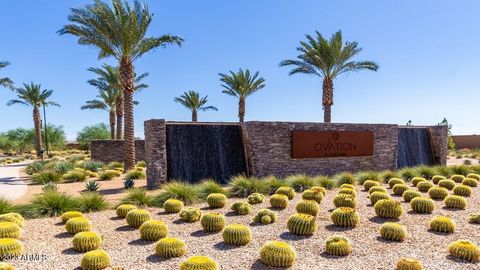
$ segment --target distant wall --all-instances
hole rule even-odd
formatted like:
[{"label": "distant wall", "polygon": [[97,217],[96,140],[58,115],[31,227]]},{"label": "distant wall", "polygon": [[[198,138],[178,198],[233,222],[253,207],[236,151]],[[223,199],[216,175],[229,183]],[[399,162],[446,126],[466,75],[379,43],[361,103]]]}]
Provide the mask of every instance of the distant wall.
[{"label": "distant wall", "polygon": [[[90,143],[91,159],[101,161],[107,163],[115,161],[123,162],[124,152],[124,140],[92,140]],[[135,145],[136,161],[145,160],[145,140],[135,140]]]},{"label": "distant wall", "polygon": [[448,147],[448,125],[438,125],[436,126],[429,126],[428,129],[431,137],[432,147],[435,163],[442,165],[446,165],[447,161]]},{"label": "distant wall", "polygon": [[456,149],[460,149],[467,148],[469,149],[480,148],[480,135],[453,135],[452,138],[455,144]]}]

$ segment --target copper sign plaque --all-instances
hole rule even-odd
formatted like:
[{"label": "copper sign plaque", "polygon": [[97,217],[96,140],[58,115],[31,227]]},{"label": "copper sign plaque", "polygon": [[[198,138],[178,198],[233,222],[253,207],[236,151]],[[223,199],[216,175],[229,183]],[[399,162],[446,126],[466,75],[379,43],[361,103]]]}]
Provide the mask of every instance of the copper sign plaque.
[{"label": "copper sign plaque", "polygon": [[369,131],[292,131],[292,158],[316,158],[339,157],[348,157],[371,156],[373,155],[373,145],[374,139],[373,132]]}]

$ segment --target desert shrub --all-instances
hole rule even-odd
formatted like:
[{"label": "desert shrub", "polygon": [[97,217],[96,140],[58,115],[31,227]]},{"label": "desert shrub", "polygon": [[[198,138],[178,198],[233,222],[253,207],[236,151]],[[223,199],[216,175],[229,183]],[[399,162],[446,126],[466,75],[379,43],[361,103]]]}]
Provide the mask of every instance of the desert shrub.
[{"label": "desert shrub", "polygon": [[440,180],[438,184],[439,187],[442,187],[447,189],[448,190],[452,190],[455,186],[455,181],[448,179],[446,180]]},{"label": "desert shrub", "polygon": [[386,199],[390,199],[391,198],[389,194],[384,192],[373,192],[370,196],[369,198],[371,202],[372,206],[373,205],[380,200]]},{"label": "desert shrub", "polygon": [[276,194],[282,194],[287,196],[289,200],[292,200],[295,196],[296,194],[294,189],[290,187],[279,187],[276,192]]},{"label": "desert shrub", "polygon": [[87,231],[91,231],[92,227],[92,225],[91,221],[84,217],[73,217],[68,220],[65,224],[65,228],[67,232],[73,235],[78,234],[76,233]]},{"label": "desert shrub", "polygon": [[360,220],[360,216],[359,215],[355,210],[355,209],[347,207],[339,207],[333,211],[331,215],[331,219],[334,224],[334,225],[344,227],[354,227],[358,224]]},{"label": "desert shrub", "polygon": [[334,198],[333,202],[334,202],[335,207],[346,207],[355,208],[356,204],[355,196],[354,198],[352,195],[346,194],[337,194]]},{"label": "desert shrub", "polygon": [[14,205],[8,200],[2,197],[0,197],[0,215],[8,213],[13,211],[14,209]]},{"label": "desert shrub", "polygon": [[407,235],[407,231],[406,231],[405,227],[397,223],[389,222],[385,222],[380,228],[380,235],[385,239],[395,241],[400,241],[398,242],[404,241]]},{"label": "desert shrub", "polygon": [[134,209],[132,210],[131,210],[127,213],[126,218],[127,224],[131,227],[135,228],[139,228],[143,223],[149,220],[151,220],[151,216],[149,212],[147,210],[141,209]]},{"label": "desert shrub", "polygon": [[451,174],[451,171],[449,166],[435,166],[433,167],[436,173],[437,174],[442,176],[447,177]]},{"label": "desert shrub", "polygon": [[432,182],[428,181],[421,181],[421,182],[417,184],[417,187],[420,192],[428,192],[429,189],[435,186],[434,185]]},{"label": "desert shrub", "polygon": [[366,191],[367,191],[371,190],[369,189],[375,186],[381,186],[380,183],[374,180],[367,180],[363,182],[363,186]]},{"label": "desert shrub", "polygon": [[214,212],[210,213],[207,213],[202,216],[200,221],[202,227],[204,231],[209,232],[218,232],[222,230],[225,226],[226,222],[225,218],[222,214]]},{"label": "desert shrub", "polygon": [[414,168],[408,167],[404,167],[406,168],[403,168],[398,172],[402,179],[406,181],[406,182],[410,182],[413,177],[417,176],[417,172]]},{"label": "desert shrub", "polygon": [[478,180],[477,180],[473,178],[466,178],[462,181],[462,185],[464,185],[472,187],[477,187],[478,185]]},{"label": "desert shrub", "polygon": [[470,167],[465,165],[459,165],[457,166],[451,166],[450,168],[452,173],[454,174],[461,175],[465,176],[469,174],[471,171]]},{"label": "desert shrub", "polygon": [[224,243],[228,245],[238,246],[242,246],[246,245],[251,242],[252,238],[252,234],[251,231],[248,226],[243,225],[239,224],[233,224],[226,226],[223,231],[222,235]]},{"label": "desert shrub", "polygon": [[46,163],[43,161],[35,161],[27,165],[27,166],[25,170],[28,175],[32,175],[36,173],[38,173],[44,170],[45,168]]},{"label": "desert shrub", "polygon": [[35,185],[42,185],[50,182],[57,183],[61,181],[62,177],[62,175],[52,171],[46,171],[38,173],[32,175],[32,183]]},{"label": "desert shrub", "polygon": [[142,160],[140,162],[139,160],[136,164],[136,167],[146,168],[146,161]]},{"label": "desert shrub", "polygon": [[316,182],[315,182],[314,178],[304,174],[297,174],[287,177],[286,180],[287,184],[291,187],[297,192],[303,192],[303,191],[312,187],[315,186]]},{"label": "desert shrub", "polygon": [[427,166],[420,166],[416,168],[417,172],[417,176],[418,175],[426,179],[431,179],[436,173],[436,172],[433,167]]},{"label": "desert shrub", "polygon": [[135,184],[135,180],[130,178],[126,178],[124,181],[124,189],[128,189],[126,190],[134,188]]},{"label": "desert shrub", "polygon": [[380,178],[386,183],[388,183],[390,179],[395,178],[399,178],[401,177],[398,172],[392,171],[385,171],[380,174]]},{"label": "desert shrub", "polygon": [[470,214],[469,218],[469,222],[475,224],[480,224],[480,213],[473,213],[471,214]]},{"label": "desert shrub", "polygon": [[429,223],[429,228],[433,231],[444,233],[452,233],[455,231],[456,225],[454,221],[451,218],[443,216],[439,216],[432,218]]},{"label": "desert shrub", "polygon": [[336,184],[334,179],[333,181],[333,179],[326,176],[319,176],[315,177],[315,180],[319,186],[323,187],[326,189],[330,190],[334,188]]},{"label": "desert shrub", "polygon": [[257,223],[261,223],[265,225],[268,224],[276,222],[277,218],[276,214],[274,211],[267,209],[260,209],[254,217],[253,220],[253,222]]},{"label": "desert shrub", "polygon": [[[212,193],[207,196],[206,201],[210,208],[222,208],[226,205],[227,199],[227,198],[224,194],[220,193]],[[257,194],[259,193],[255,193],[253,194]]]},{"label": "desert shrub", "polygon": [[448,247],[448,251],[449,255],[471,262],[475,262],[479,261],[480,257],[480,248],[476,245],[470,241],[466,240],[457,240],[449,245]]},{"label": "desert shrub", "polygon": [[287,181],[285,179],[281,178],[277,178],[276,176],[271,175],[262,179],[262,181],[266,182],[268,186],[268,194],[274,194],[279,187],[288,185]]},{"label": "desert shrub", "polygon": [[374,210],[375,210],[377,216],[383,218],[395,219],[400,217],[403,213],[403,207],[400,202],[389,199],[384,199],[386,200],[381,200],[377,202],[374,206]]},{"label": "desert shrub", "polygon": [[270,203],[272,208],[274,208],[285,209],[288,205],[289,200],[287,196],[282,194],[275,194],[270,197]]},{"label": "desert shrub", "polygon": [[[410,189],[408,185],[399,183],[400,184],[397,184],[393,185],[392,190],[395,195],[402,196],[404,192]],[[391,179],[390,182],[394,180],[396,179]]]},{"label": "desert shrub", "polygon": [[67,211],[73,210],[76,205],[76,201],[71,197],[67,194],[55,191],[50,191],[37,195],[33,198],[29,204],[18,207],[20,212],[24,217],[34,218],[48,216],[58,216],[62,214]]},{"label": "desert shrub", "polygon": [[139,228],[140,233],[141,237],[142,240],[151,241],[157,241],[161,239],[166,237],[168,233],[168,229],[166,224],[162,221],[158,220],[148,220],[143,223]]},{"label": "desert shrub", "polygon": [[472,161],[470,159],[466,159],[463,161],[463,165],[472,165]]},{"label": "desert shrub", "polygon": [[345,256],[351,253],[352,249],[348,239],[342,236],[333,235],[328,238],[326,242],[326,246],[325,249],[327,254],[334,256]]},{"label": "desert shrub", "polygon": [[393,188],[394,185],[399,184],[405,184],[405,181],[403,179],[397,178],[390,178],[387,182],[390,188]]},{"label": "desert shrub", "polygon": [[449,195],[444,199],[445,207],[448,208],[465,209],[467,205],[467,202],[465,198],[461,196],[455,195]]},{"label": "desert shrub", "polygon": [[[418,197],[422,197],[422,195],[419,191],[411,190],[406,190],[402,195],[403,199],[407,202],[409,202],[414,198]],[[448,195],[448,192],[447,193]]]},{"label": "desert shrub", "polygon": [[110,266],[111,264],[110,258],[107,252],[103,250],[93,250],[84,254],[81,261],[81,265],[82,269],[96,270],[103,269],[104,269]]},{"label": "desert shrub", "polygon": [[100,186],[100,185],[97,181],[91,180],[93,181],[88,181],[85,185],[85,190],[89,192],[93,192],[97,191]]},{"label": "desert shrub", "polygon": [[312,200],[302,200],[297,204],[296,209],[297,213],[308,214],[308,215],[317,216],[320,209],[319,210],[319,206],[317,202]]},{"label": "desert shrub", "polygon": [[72,162],[64,161],[61,161],[53,163],[53,171],[59,174],[64,174],[74,169],[75,168],[75,164]]},{"label": "desert shrub", "polygon": [[441,180],[445,180],[446,178],[445,176],[441,175],[434,175],[432,178],[432,183],[435,184],[439,184],[437,183]]},{"label": "desert shrub", "polygon": [[179,214],[181,220],[192,223],[197,221],[201,219],[202,213],[200,209],[193,207],[186,207],[182,209]]},{"label": "desert shrub", "polygon": [[356,178],[358,184],[363,185],[364,185],[364,182],[368,180],[379,182],[380,180],[380,176],[378,172],[372,171],[365,171],[355,174],[355,178]]},{"label": "desert shrub", "polygon": [[410,201],[410,205],[412,209],[415,213],[430,213],[434,210],[434,206],[435,204],[433,200],[428,198],[422,197],[415,197]]},{"label": "desert shrub", "polygon": [[135,189],[130,189],[125,197],[123,197],[120,201],[121,204],[133,204],[139,206],[153,206],[154,204],[154,200],[152,196],[148,195],[146,190],[141,188],[133,188]]},{"label": "desert shrub", "polygon": [[136,209],[137,209],[137,206],[132,204],[120,204],[116,209],[116,213],[117,217],[124,218],[125,218],[129,211]]},{"label": "desert shrub", "polygon": [[111,180],[116,177],[119,177],[121,174],[121,172],[114,170],[106,170],[99,173],[99,179],[102,180]]},{"label": "desert shrub", "polygon": [[424,270],[424,268],[422,264],[417,260],[408,258],[402,258],[396,262],[396,270]]},{"label": "desert shrub", "polygon": [[99,249],[103,241],[101,236],[94,232],[88,231],[84,231],[86,232],[80,232],[75,235],[72,240],[73,248],[75,250],[79,252],[86,252]]},{"label": "desert shrub", "polygon": [[82,182],[86,180],[87,176],[85,173],[85,172],[77,170],[72,170],[63,175],[62,178],[67,182]]},{"label": "desert shrub", "polygon": [[216,193],[225,194],[226,196],[227,192],[214,180],[212,179],[205,179],[197,185],[198,194],[200,199],[202,200],[206,199],[209,194]]},{"label": "desert shrub", "polygon": [[164,202],[163,207],[166,213],[179,213],[182,209],[184,207],[184,203],[181,201],[177,199],[175,199],[171,198],[173,199],[169,199]]},{"label": "desert shrub", "polygon": [[103,162],[91,160],[87,161],[86,161],[83,166],[85,169],[94,172],[98,172],[102,169],[104,165]]},{"label": "desert shrub", "polygon": [[231,194],[236,197],[245,198],[253,193],[257,193],[266,194],[269,192],[269,187],[268,182],[255,178],[248,178],[241,175],[233,177],[229,183]]},{"label": "desert shrub", "polygon": [[454,195],[457,195],[465,197],[470,197],[472,193],[472,188],[469,186],[461,184],[454,187],[453,190]]},{"label": "desert shrub", "polygon": [[230,208],[234,213],[241,215],[246,215],[252,211],[252,206],[246,201],[239,201],[234,203],[233,203]]},{"label": "desert shrub", "polygon": [[82,212],[90,212],[101,211],[106,209],[110,206],[109,205],[103,196],[96,192],[86,192],[76,199],[76,204],[77,202],[76,209],[77,209]]},{"label": "desert shrub", "polygon": [[346,172],[342,172],[337,174],[333,177],[335,181],[337,186],[339,186],[343,184],[350,184],[354,185],[356,184],[356,180],[354,175],[350,173]]},{"label": "desert shrub", "polygon": [[186,205],[190,205],[198,201],[199,201],[198,193],[196,187],[193,185],[177,181],[170,181],[162,186],[163,191],[155,197],[155,205],[162,206],[165,201],[169,199],[177,199],[181,201]]},{"label": "desert shrub", "polygon": [[261,247],[259,252],[260,254],[260,260],[266,265],[272,267],[288,267],[292,266],[296,258],[296,253],[292,247],[288,243],[279,241],[268,241]]},{"label": "desert shrub", "polygon": [[176,238],[167,237],[169,238],[165,238],[161,239],[157,242],[155,250],[156,250],[156,255],[162,258],[168,259],[169,258],[180,257],[187,253],[187,251],[186,246],[184,242]]},{"label": "desert shrub", "polygon": [[122,162],[113,161],[109,163],[105,166],[109,169],[112,170],[116,170],[118,168],[124,168],[124,163]]},{"label": "desert shrub", "polygon": [[136,170],[131,170],[127,172],[125,176],[126,179],[145,179],[146,177],[146,176],[145,172]]},{"label": "desert shrub", "polygon": [[212,259],[206,256],[193,256],[191,257],[190,257],[180,265],[180,270],[216,270],[217,268],[217,262]]},{"label": "desert shrub", "polygon": [[265,195],[258,193],[253,193],[247,197],[247,201],[251,204],[258,204],[262,203],[265,199]]},{"label": "desert shrub", "polygon": [[411,182],[412,186],[415,186],[415,188],[418,184],[419,183],[423,181],[425,181],[427,180],[423,177],[418,177],[420,176],[416,177],[415,177],[411,179]]}]

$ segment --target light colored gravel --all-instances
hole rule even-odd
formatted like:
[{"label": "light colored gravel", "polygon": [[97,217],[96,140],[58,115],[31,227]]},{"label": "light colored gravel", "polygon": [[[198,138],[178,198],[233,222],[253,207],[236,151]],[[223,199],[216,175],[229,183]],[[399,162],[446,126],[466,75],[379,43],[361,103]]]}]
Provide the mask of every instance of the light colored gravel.
[{"label": "light colored gravel", "polygon": [[[177,214],[164,215],[163,210],[154,208],[149,209],[155,218],[166,222],[170,230],[169,235],[185,240],[189,252],[181,258],[166,260],[159,259],[154,254],[155,243],[139,241],[139,232],[127,227],[125,221],[115,218],[115,212],[111,210],[87,215],[93,222],[94,230],[100,232],[105,238],[103,247],[111,255],[113,266],[121,266],[128,270],[141,269],[179,269],[179,264],[189,256],[196,255],[206,255],[215,259],[219,264],[221,269],[267,269],[259,260],[258,250],[262,244],[269,240],[281,240],[289,242],[297,252],[297,261],[292,269],[370,269],[394,269],[395,262],[402,257],[411,257],[419,259],[428,270],[449,269],[480,269],[480,264],[473,264],[447,258],[447,245],[458,239],[470,239],[478,244],[480,240],[480,225],[469,224],[467,220],[470,213],[479,212],[480,199],[479,188],[475,188],[473,196],[468,198],[469,204],[468,209],[461,211],[454,211],[443,209],[443,203],[439,201],[433,214],[427,215],[411,214],[408,203],[403,203],[406,211],[399,222],[407,227],[408,238],[403,243],[387,242],[379,239],[379,227],[384,220],[377,219],[369,202],[367,193],[359,186],[358,191],[357,208],[361,216],[361,225],[352,229],[339,229],[331,225],[330,212],[334,207],[332,201],[336,191],[329,191],[321,206],[321,212],[318,219],[318,230],[312,237],[298,237],[290,235],[286,228],[287,217],[295,212],[295,205],[301,198],[299,193],[286,210],[276,212],[280,218],[276,224],[261,226],[251,224],[251,220],[257,210],[269,206],[268,200],[262,204],[253,206],[254,211],[246,216],[233,216],[227,208],[219,210],[227,216],[228,224],[236,223],[249,224],[253,234],[253,242],[244,247],[230,247],[223,244],[221,233],[213,234],[204,234],[199,222],[192,224],[179,222]],[[82,255],[71,250],[71,236],[65,233],[63,226],[58,224],[59,218],[46,218],[27,221],[24,227],[22,239],[27,254],[46,254],[46,260],[42,262],[18,261],[13,263],[18,269],[74,269],[79,266]],[[326,238],[334,233],[350,238],[353,249],[352,255],[340,258],[332,257],[323,254]],[[450,235],[441,235],[427,231],[428,220],[435,215],[448,215],[457,222],[457,231]],[[204,212],[213,211],[204,208]],[[229,198],[229,203],[235,201]],[[198,206],[205,207],[205,203]]]}]

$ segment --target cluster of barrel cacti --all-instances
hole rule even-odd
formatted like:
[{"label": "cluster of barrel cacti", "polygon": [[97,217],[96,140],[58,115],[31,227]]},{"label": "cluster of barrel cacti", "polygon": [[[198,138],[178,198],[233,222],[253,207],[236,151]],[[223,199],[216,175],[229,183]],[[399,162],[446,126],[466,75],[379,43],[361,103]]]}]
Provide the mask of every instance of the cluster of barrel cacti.
[{"label": "cluster of barrel cacti", "polygon": [[202,213],[200,209],[199,208],[191,207],[186,207],[181,210],[179,214],[180,219],[187,222],[195,222],[201,219]]},{"label": "cluster of barrel cacti", "polygon": [[184,203],[180,200],[176,199],[169,199],[164,202],[163,207],[166,213],[179,213],[182,209],[184,207]]},{"label": "cluster of barrel cacti", "polygon": [[252,206],[247,202],[249,201],[239,201],[232,204],[230,209],[237,214],[241,215],[245,215],[249,214],[252,210]]},{"label": "cluster of barrel cacti", "polygon": [[185,243],[177,238],[168,237],[166,238],[161,239],[156,243],[155,250],[156,255],[162,258],[169,258],[178,257],[182,256],[187,253],[187,251]]},{"label": "cluster of barrel cacti", "polygon": [[456,225],[454,221],[450,218],[445,216],[439,216],[432,218],[429,223],[429,228],[433,231],[444,233],[452,233],[455,231]]},{"label": "cluster of barrel cacti", "polygon": [[290,232],[291,233],[295,235],[310,235],[314,233],[317,229],[317,224],[316,217],[311,215],[297,213],[290,216],[287,222],[287,227]]},{"label": "cluster of barrel cacti", "polygon": [[380,233],[381,237],[388,240],[397,241],[404,241],[407,235],[407,232],[404,226],[400,224],[391,222],[385,222],[380,228]]},{"label": "cluster of barrel cacti", "polygon": [[227,201],[227,197],[223,194],[219,193],[212,193],[207,196],[206,201],[210,208],[222,208],[226,205]]},{"label": "cluster of barrel cacti", "polygon": [[218,232],[222,230],[225,226],[226,222],[225,218],[222,214],[214,212],[210,213],[208,213],[202,216],[200,221],[202,227],[204,231],[209,232]]},{"label": "cluster of barrel cacti", "polygon": [[260,209],[254,217],[253,220],[256,223],[260,223],[265,225],[268,224],[276,222],[277,218],[276,214],[274,211],[267,209]]},{"label": "cluster of barrel cacti", "polygon": [[296,257],[296,253],[294,249],[287,243],[279,241],[269,241],[263,245],[260,249],[260,260],[266,265],[272,267],[291,267],[295,261]]},{"label": "cluster of barrel cacti", "polygon": [[233,224],[226,226],[224,230],[223,231],[222,236],[225,243],[229,245],[240,246],[247,245],[252,239],[252,234],[250,230],[247,226],[239,224]]},{"label": "cluster of barrel cacti", "polygon": [[345,256],[351,253],[352,249],[348,239],[342,236],[338,236],[334,235],[329,237],[326,242],[326,246],[325,250],[327,254],[334,256]]},{"label": "cluster of barrel cacti", "polygon": [[377,216],[383,218],[395,219],[400,217],[403,213],[403,207],[400,202],[390,199],[383,199],[385,200],[380,200],[374,205],[374,209],[376,213]]}]

